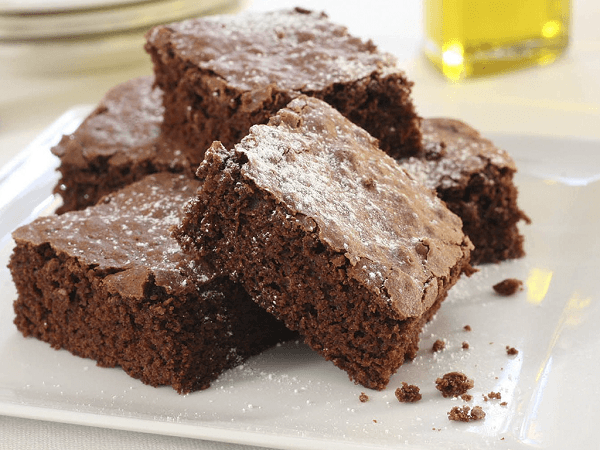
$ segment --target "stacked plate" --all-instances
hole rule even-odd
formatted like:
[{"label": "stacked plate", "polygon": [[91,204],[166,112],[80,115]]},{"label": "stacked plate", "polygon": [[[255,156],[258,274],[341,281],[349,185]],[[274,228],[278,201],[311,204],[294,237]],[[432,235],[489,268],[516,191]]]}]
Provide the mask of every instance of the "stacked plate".
[{"label": "stacked plate", "polygon": [[213,13],[234,10],[240,2],[232,0],[8,0],[0,3],[0,57],[15,68],[45,72],[89,70],[131,64],[147,57],[142,50],[145,32],[155,25]]}]

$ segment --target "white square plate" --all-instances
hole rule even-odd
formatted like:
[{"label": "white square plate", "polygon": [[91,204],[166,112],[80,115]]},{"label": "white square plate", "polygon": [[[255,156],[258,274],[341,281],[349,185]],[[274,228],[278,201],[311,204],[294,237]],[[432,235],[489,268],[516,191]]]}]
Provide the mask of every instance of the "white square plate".
[{"label": "white square plate", "polygon": [[[491,136],[499,146],[506,148],[517,161],[521,205],[534,222],[524,228],[527,255],[524,259],[484,267],[471,278],[461,280],[423,334],[420,353],[414,361],[403,365],[383,392],[370,391],[351,383],[345,374],[297,342],[274,348],[223,375],[207,390],[181,397],[169,387],[157,389],[143,385],[118,369],[97,368],[93,362],[52,348],[36,339],[24,339],[13,325],[12,302],[17,296],[6,266],[13,245],[9,234],[14,228],[53,208],[56,161],[48,150],[63,134],[73,131],[90,109],[80,108],[68,112],[0,173],[0,371],[0,414],[79,424],[281,448],[311,449],[390,448],[424,449],[443,448],[596,448],[595,429],[600,418],[600,389],[596,379],[600,369],[600,338],[596,330],[600,312],[597,282],[600,264],[600,245],[597,238],[600,221],[600,155],[598,142],[526,136],[503,135]],[[435,388],[435,379],[450,371],[462,371],[475,381],[472,402],[443,398]],[[487,415],[483,421],[469,423],[449,422],[446,414],[454,405],[481,405]],[[414,404],[400,404],[393,394],[403,381],[420,386],[424,399]],[[493,293],[492,285],[508,277],[524,280],[525,289],[511,297],[501,297]],[[434,354],[430,349],[437,338],[446,340],[446,350]],[[499,391],[503,399],[485,401],[483,395]],[[519,349],[517,356],[507,356],[506,345]],[[358,401],[362,391],[370,397],[365,403]],[[469,342],[469,350],[462,349],[463,341]],[[468,323],[473,331],[462,329]]]}]

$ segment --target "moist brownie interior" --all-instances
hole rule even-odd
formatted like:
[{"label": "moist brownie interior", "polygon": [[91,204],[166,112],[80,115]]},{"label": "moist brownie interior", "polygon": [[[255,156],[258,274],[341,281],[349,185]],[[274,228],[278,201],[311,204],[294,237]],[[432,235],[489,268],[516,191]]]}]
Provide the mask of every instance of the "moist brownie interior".
[{"label": "moist brownie interior", "polygon": [[162,93],[160,89],[151,87],[155,78],[149,76],[133,79],[116,86],[109,91],[96,108],[85,120],[74,133],[63,137],[59,144],[52,148],[52,152],[60,158],[59,172],[62,176],[53,192],[60,194],[64,204],[57,210],[58,214],[72,210],[78,210],[94,204],[103,196],[142,178],[149,173],[168,171],[192,174],[198,165],[190,166],[186,155],[162,133],[160,128],[163,120]]},{"label": "moist brownie interior", "polygon": [[180,221],[183,205],[198,188],[198,181],[179,175],[164,173],[149,176],[105,198],[96,206],[58,216],[43,217],[13,232],[16,246],[9,265],[18,293],[14,306],[16,326],[23,335],[36,337],[57,349],[64,348],[76,355],[96,360],[99,366],[108,367],[120,366],[131,376],[153,386],[170,385],[181,393],[207,388],[221,372],[281,341],[291,337],[291,333],[277,320],[253,303],[242,287],[217,274],[209,266],[196,264],[182,253],[169,229]]},{"label": "moist brownie interior", "polygon": [[408,176],[395,161],[376,147],[376,140],[325,103],[314,98],[300,97],[271,119],[269,125],[257,125],[234,150],[226,150],[218,141],[210,148],[197,174],[204,182],[197,199],[191,203],[176,236],[185,250],[223,270],[245,287],[255,301],[284,322],[290,329],[299,330],[309,345],[348,373],[353,380],[371,388],[382,389],[405,359],[415,357],[421,327],[434,313],[462,272],[470,273],[469,256],[472,245],[462,232],[462,223],[435,195]]},{"label": "moist brownie interior", "polygon": [[325,14],[297,8],[293,10],[205,17],[156,27],[147,34],[146,49],[152,57],[157,84],[164,92],[165,118],[163,131],[193,149],[207,149],[214,140],[220,140],[227,148],[235,145],[247,134],[251,125],[265,122],[293,98],[305,94],[325,100],[347,117],[379,139],[382,148],[397,157],[414,155],[421,151],[420,119],[416,114],[410,97],[412,84],[398,65],[396,58],[388,53],[380,52],[371,41],[364,41],[349,34],[346,28],[330,21]]},{"label": "moist brownie interior", "polygon": [[482,137],[479,132],[461,121],[444,118],[432,118],[423,120],[424,155],[401,161],[401,166],[427,187],[433,189],[452,211],[462,219],[464,231],[469,237],[475,246],[471,259],[471,264],[492,263],[524,256],[523,238],[517,226],[520,221],[531,222],[517,204],[518,191],[513,181],[513,177],[517,169],[513,160],[507,152],[494,146],[492,142]]}]

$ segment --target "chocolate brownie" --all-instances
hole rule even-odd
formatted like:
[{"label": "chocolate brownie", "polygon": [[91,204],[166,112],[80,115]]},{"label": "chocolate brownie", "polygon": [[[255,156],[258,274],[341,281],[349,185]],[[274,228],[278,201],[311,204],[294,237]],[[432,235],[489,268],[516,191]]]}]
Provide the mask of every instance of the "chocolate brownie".
[{"label": "chocolate brownie", "polygon": [[505,151],[498,148],[465,123],[455,120],[443,118],[424,119],[422,126],[424,153],[422,157],[413,157],[401,162],[402,167],[428,187],[435,190],[440,198],[445,201],[449,209],[462,218],[465,233],[475,245],[471,260],[471,264],[498,262],[505,260],[524,256],[523,237],[519,232],[517,224],[522,220],[529,223],[529,219],[517,206],[517,189],[512,181],[517,168],[513,160]]},{"label": "chocolate brownie", "polygon": [[474,382],[461,372],[451,372],[443,375],[443,377],[435,379],[436,387],[441,393],[443,397],[456,397],[466,393],[470,389],[474,388]]},{"label": "chocolate brownie", "polygon": [[454,407],[447,413],[449,420],[454,421],[468,422],[482,420],[486,417],[486,414],[480,406],[475,406],[471,409],[469,406],[465,405],[461,407],[457,406]]},{"label": "chocolate brownie", "polygon": [[52,149],[53,153],[61,159],[59,169],[61,178],[54,191],[63,197],[63,204],[56,212],[61,213],[72,210],[78,210],[94,204],[103,196],[139,179],[150,173],[165,171],[176,172],[187,172],[192,176],[197,164],[192,169],[186,157],[177,146],[160,133],[163,115],[162,96],[160,89],[152,87],[153,77],[141,77],[121,84],[110,90],[96,108],[73,134],[63,137],[59,144]]},{"label": "chocolate brownie", "polygon": [[414,385],[410,385],[406,382],[402,382],[402,386],[395,390],[395,395],[399,402],[404,403],[413,403],[422,400],[422,395],[418,386]]},{"label": "chocolate brownie", "polygon": [[305,94],[322,99],[337,108],[341,113],[380,140],[381,148],[397,157],[415,155],[421,151],[420,119],[416,115],[411,98],[412,85],[392,55],[379,51],[371,41],[364,41],[349,34],[346,28],[331,22],[326,14],[297,9],[263,13],[249,12],[239,14],[205,17],[156,27],[147,34],[146,50],[152,55],[157,84],[164,90],[165,120],[163,129],[192,148],[203,150],[209,147],[213,140],[219,140],[228,148],[239,142],[253,124],[264,123],[293,98]]},{"label": "chocolate brownie", "polygon": [[187,214],[175,235],[185,250],[223,269],[242,284],[260,305],[303,335],[309,346],[347,372],[353,380],[370,388],[383,389],[404,359],[416,356],[420,329],[439,307],[448,290],[464,271],[470,271],[469,256],[472,245],[462,232],[462,223],[434,194],[407,175],[393,159],[377,148],[375,139],[324,102],[303,95],[294,100],[266,124],[253,126],[249,135],[229,151],[217,141],[208,150],[197,174],[204,181],[198,197],[189,204]]},{"label": "chocolate brownie", "polygon": [[290,332],[272,316],[253,303],[244,290],[207,266],[197,265],[183,254],[168,230],[180,220],[184,204],[198,187],[198,182],[182,175],[165,173],[152,175],[102,199],[98,205],[83,210],[42,218],[15,231],[13,235],[16,245],[9,264],[18,294],[14,306],[16,327],[26,336],[32,336],[49,343],[56,349],[63,348],[78,356],[95,359],[100,367],[120,366],[131,376],[153,386],[170,385],[180,393],[206,388],[223,371],[289,336]]},{"label": "chocolate brownie", "polygon": [[493,290],[498,294],[502,296],[510,296],[515,294],[519,291],[523,289],[523,283],[521,280],[513,278],[508,278],[494,285],[493,286]]}]

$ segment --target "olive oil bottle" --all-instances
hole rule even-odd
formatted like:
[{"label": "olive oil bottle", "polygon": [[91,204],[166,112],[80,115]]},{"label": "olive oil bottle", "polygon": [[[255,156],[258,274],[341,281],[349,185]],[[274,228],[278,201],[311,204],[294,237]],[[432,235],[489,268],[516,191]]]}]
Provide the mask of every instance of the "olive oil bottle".
[{"label": "olive oil bottle", "polygon": [[570,10],[570,0],[425,0],[425,54],[450,80],[458,80],[463,78],[481,76],[538,64],[543,65],[553,62],[566,48],[569,40]]}]

